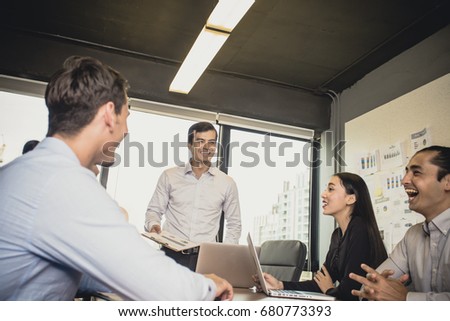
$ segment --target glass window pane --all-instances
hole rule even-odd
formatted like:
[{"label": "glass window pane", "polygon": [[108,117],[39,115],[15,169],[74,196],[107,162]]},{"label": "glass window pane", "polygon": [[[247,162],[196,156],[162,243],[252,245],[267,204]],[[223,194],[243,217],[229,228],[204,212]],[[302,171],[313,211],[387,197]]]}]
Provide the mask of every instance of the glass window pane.
[{"label": "glass window pane", "polygon": [[119,205],[125,208],[129,215],[129,222],[134,225],[140,232],[144,231],[145,214],[150,200],[154,192],[158,180],[163,171],[171,167],[181,165],[189,161],[189,151],[187,147],[187,136],[189,127],[196,122],[192,121],[132,110],[128,119],[128,125],[129,133],[122,142],[116,152],[117,159],[115,166],[109,169],[107,188],[108,193],[117,201]]},{"label": "glass window pane", "polygon": [[309,246],[309,206],[310,168],[308,164],[310,146],[309,142],[302,141],[270,135],[232,129],[230,133],[230,161],[228,173],[236,181],[239,190],[243,227],[242,236],[240,240],[240,244],[246,244],[246,236],[249,231],[257,244],[261,244],[264,240],[275,239],[298,239]]},{"label": "glass window pane", "polygon": [[152,196],[160,175],[167,168],[185,163],[189,158],[189,153],[187,147],[187,129],[195,122],[180,119],[156,115],[132,110],[128,119],[129,134],[122,142],[116,152],[116,165],[110,168],[108,177],[107,190],[112,197],[129,212],[129,222],[137,227],[139,231],[143,231],[147,206]]},{"label": "glass window pane", "polygon": [[41,98],[5,92],[0,92],[0,166],[4,165],[22,154],[22,150],[25,143],[30,140],[41,140],[46,136],[48,124],[48,110],[45,104],[45,100]]}]

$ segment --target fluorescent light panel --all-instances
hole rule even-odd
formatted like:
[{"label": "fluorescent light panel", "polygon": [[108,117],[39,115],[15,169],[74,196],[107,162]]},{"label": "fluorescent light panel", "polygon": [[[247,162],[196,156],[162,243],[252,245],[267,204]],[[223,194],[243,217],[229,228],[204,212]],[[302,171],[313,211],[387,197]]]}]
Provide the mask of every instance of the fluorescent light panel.
[{"label": "fluorescent light panel", "polygon": [[219,1],[207,21],[206,25],[200,33],[194,44],[177,73],[169,88],[169,91],[188,94],[192,88],[224,43],[233,29],[253,4],[255,0],[219,0]]},{"label": "fluorescent light panel", "polygon": [[207,21],[207,27],[222,30],[227,32],[231,32],[238,23],[253,4],[255,0],[220,0],[209,17]]},{"label": "fluorescent light panel", "polygon": [[210,63],[216,54],[229,36],[229,34],[219,32],[203,28],[186,58],[176,75],[169,88],[169,91],[187,94]]}]

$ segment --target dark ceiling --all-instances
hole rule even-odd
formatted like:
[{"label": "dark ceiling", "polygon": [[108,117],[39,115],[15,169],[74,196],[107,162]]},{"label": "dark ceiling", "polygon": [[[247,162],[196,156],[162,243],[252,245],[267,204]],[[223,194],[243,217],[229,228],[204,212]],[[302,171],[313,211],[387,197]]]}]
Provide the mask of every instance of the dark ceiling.
[{"label": "dark ceiling", "polygon": [[[329,91],[339,92],[349,87],[371,71],[450,23],[450,0],[257,0],[247,14],[235,29],[209,67],[209,74],[219,77],[228,77],[296,90],[311,96],[320,96]],[[195,91],[207,87],[199,82],[192,91],[192,96],[198,99],[175,96],[165,93],[180,64],[188,52],[217,2],[213,0],[48,0],[41,1],[1,0],[0,13],[3,58],[8,61],[0,65],[0,73],[48,81],[49,75],[61,64],[62,46],[73,48],[89,48],[127,59],[126,70],[119,69],[128,77],[137,96],[169,102],[181,102],[184,98],[189,106],[198,104],[203,109],[220,109],[220,101],[208,106]],[[140,87],[142,82],[137,69],[141,68],[137,61],[145,61],[167,67],[157,82],[162,93],[152,94]],[[47,45],[33,47],[13,46],[22,39],[42,39]],[[12,46],[16,52],[4,52],[4,46]]]}]

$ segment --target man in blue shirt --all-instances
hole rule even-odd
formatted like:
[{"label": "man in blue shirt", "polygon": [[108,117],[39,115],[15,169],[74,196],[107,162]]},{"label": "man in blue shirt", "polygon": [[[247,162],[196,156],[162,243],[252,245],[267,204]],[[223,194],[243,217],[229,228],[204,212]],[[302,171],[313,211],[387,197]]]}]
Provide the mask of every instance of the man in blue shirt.
[{"label": "man in blue shirt", "polygon": [[45,98],[49,113],[49,126],[47,136],[33,151],[18,158],[0,169],[0,300],[73,300],[82,275],[88,276],[126,299],[137,300],[210,300],[215,298],[232,299],[233,293],[231,285],[226,281],[214,275],[202,275],[194,273],[165,256],[162,252],[154,249],[144,241],[134,226],[128,224],[116,202],[110,197],[99,183],[90,168],[97,164],[105,166],[113,164],[115,150],[127,132],[128,102],[127,93],[128,83],[117,71],[93,58],[81,57],[70,57],[64,64],[63,68],[53,75],[46,89]]}]

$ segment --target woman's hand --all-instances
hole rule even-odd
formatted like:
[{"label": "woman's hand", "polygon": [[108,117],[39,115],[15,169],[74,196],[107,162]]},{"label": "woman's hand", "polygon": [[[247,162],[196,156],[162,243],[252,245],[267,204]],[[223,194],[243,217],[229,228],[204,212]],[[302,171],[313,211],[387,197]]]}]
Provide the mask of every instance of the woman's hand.
[{"label": "woman's hand", "polygon": [[[264,271],[263,276],[266,282],[267,288],[270,290],[279,290],[284,289],[283,283],[268,273],[265,273]],[[257,275],[253,275],[253,279],[259,289],[261,289],[260,281],[259,280]]]},{"label": "woman's hand", "polygon": [[317,284],[323,293],[326,293],[330,288],[334,288],[334,285],[332,279],[327,270],[325,266],[323,265],[322,267],[322,271],[319,270],[314,277],[314,280]]}]

